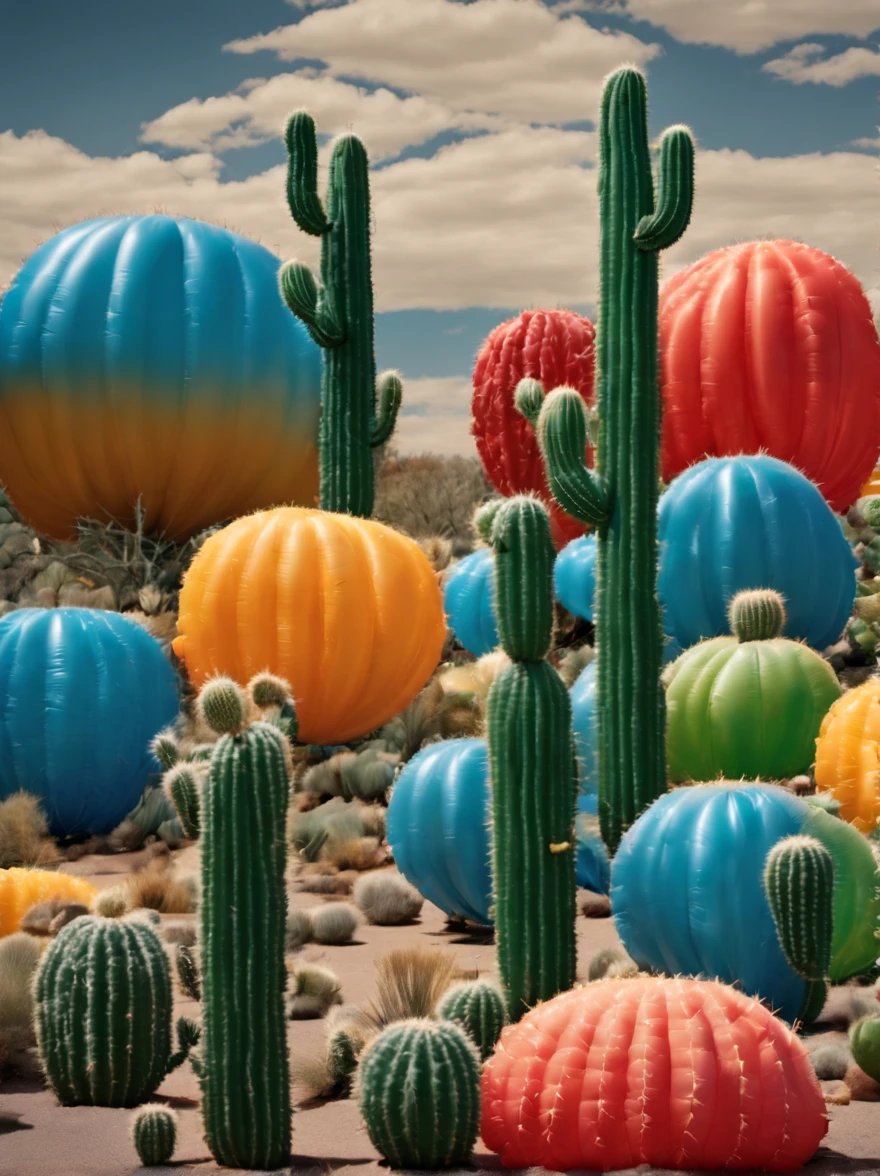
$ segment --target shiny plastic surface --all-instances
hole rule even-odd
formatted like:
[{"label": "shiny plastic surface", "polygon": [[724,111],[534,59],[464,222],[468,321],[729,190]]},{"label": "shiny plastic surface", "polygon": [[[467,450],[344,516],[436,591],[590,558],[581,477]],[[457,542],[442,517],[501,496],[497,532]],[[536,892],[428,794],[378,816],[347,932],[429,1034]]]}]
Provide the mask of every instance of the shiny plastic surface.
[{"label": "shiny plastic surface", "polygon": [[494,559],[492,548],[480,548],[462,559],[449,570],[444,584],[444,604],[449,624],[465,649],[478,658],[492,651],[500,643],[495,610]]}]

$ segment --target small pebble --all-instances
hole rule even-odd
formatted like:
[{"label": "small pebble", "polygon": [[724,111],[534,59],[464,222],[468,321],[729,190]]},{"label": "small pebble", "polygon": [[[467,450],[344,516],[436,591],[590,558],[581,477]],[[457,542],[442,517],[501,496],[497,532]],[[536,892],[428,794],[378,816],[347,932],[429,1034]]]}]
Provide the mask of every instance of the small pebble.
[{"label": "small pebble", "polygon": [[609,896],[588,891],[581,900],[581,913],[588,918],[606,918],[611,916],[611,901]]},{"label": "small pebble", "polygon": [[828,1080],[820,1082],[820,1086],[822,1091],[825,1103],[831,1105],[839,1105],[843,1106],[849,1104],[852,1096],[849,1088],[843,1080]]}]

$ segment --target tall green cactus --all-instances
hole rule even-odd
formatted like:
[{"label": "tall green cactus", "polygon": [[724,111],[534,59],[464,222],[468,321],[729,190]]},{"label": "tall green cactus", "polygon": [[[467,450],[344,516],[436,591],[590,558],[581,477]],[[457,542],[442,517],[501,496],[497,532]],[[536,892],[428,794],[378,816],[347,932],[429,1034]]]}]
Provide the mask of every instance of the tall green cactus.
[{"label": "tall green cactus", "polygon": [[370,242],[370,200],[368,158],[362,141],[351,133],[338,139],[330,161],[326,214],[317,192],[317,140],[314,120],[302,110],[289,118],[285,138],[288,153],[287,196],[292,217],[304,232],[321,237],[320,284],[308,266],[294,261],[281,268],[281,290],[288,307],[305,325],[324,354],[319,440],[320,456],[320,502],[323,509],[365,517],[372,515],[374,496],[374,468],[371,450],[387,441],[393,432],[401,398],[401,382],[396,372],[384,372],[377,385],[374,348],[374,321]]},{"label": "tall green cactus", "polygon": [[576,969],[574,824],[577,787],[569,695],[559,675],[546,660],[552,639],[553,615],[552,579],[554,554],[547,511],[538,500],[521,495],[498,507],[492,526],[498,624],[503,648],[513,662],[494,679],[487,701],[487,728],[493,800],[493,851],[496,930],[500,971],[511,1020],[517,1020],[532,1006],[572,987]]},{"label": "tall green cactus", "polygon": [[660,142],[659,185],[655,195],[648,138],[646,83],[641,72],[628,66],[615,72],[606,83],[601,105],[599,187],[600,217],[600,298],[598,332],[598,390],[599,432],[595,471],[586,466],[587,413],[580,395],[572,389],[558,389],[547,396],[534,380],[522,381],[517,391],[517,407],[535,423],[552,494],[567,512],[598,529],[597,621],[599,749],[599,812],[603,838],[613,854],[625,829],[666,789],[664,698],[660,681],[662,658],[662,623],[656,591],[657,554],[656,515],[659,481],[660,398],[658,384],[658,252],[677,241],[688,224],[692,205],[694,144],[685,127],[667,129]]},{"label": "tall green cactus", "polygon": [[286,901],[284,878],[286,859],[285,820],[289,793],[284,737],[276,727],[259,721],[237,732],[244,699],[230,697],[228,705],[203,707],[203,713],[218,718],[225,714],[232,729],[216,745],[202,799],[202,891],[201,916],[203,1045],[200,1069],[206,1142],[217,1161],[226,1167],[276,1168],[289,1161],[291,1113],[284,996],[286,977],[284,956]]}]

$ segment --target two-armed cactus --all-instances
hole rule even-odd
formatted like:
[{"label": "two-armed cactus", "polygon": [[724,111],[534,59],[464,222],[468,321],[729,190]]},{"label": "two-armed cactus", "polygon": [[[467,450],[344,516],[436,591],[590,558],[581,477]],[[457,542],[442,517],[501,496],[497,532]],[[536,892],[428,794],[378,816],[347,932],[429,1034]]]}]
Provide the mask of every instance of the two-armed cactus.
[{"label": "two-armed cactus", "polygon": [[376,381],[370,239],[370,197],[367,153],[361,140],[351,133],[339,138],[332,153],[325,211],[317,192],[317,141],[314,120],[302,110],[289,118],[285,138],[288,154],[287,197],[292,216],[302,231],[321,238],[320,283],[307,265],[294,261],[281,268],[281,291],[289,308],[305,325],[324,354],[319,440],[320,456],[320,504],[323,509],[365,517],[372,515],[374,496],[373,449],[387,441],[393,432],[401,398],[401,383],[397,372],[386,372]]},{"label": "two-armed cactus", "polygon": [[587,418],[582,397],[573,389],[557,389],[546,397],[536,380],[522,380],[517,390],[517,407],[535,424],[552,494],[568,513],[598,529],[597,621],[600,777],[599,810],[603,838],[613,854],[626,827],[666,789],[664,698],[660,681],[662,658],[662,624],[656,590],[657,558],[656,512],[659,484],[660,399],[658,381],[658,252],[678,240],[688,224],[692,205],[694,144],[685,127],[667,129],[660,143],[659,188],[655,195],[647,127],[646,81],[639,71],[628,66],[611,75],[603,93],[600,122],[600,299],[598,333],[598,391],[599,433],[595,470],[586,466]]}]

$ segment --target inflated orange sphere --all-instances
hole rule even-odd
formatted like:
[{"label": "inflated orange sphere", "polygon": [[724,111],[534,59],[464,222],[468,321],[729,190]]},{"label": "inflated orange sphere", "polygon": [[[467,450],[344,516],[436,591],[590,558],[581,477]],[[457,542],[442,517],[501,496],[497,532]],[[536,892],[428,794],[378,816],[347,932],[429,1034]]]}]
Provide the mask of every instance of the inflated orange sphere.
[{"label": "inflated orange sphere", "polygon": [[280,675],[291,684],[299,723],[299,739],[304,743],[341,744],[368,733],[403,710],[420,691],[438,664],[446,633],[441,591],[436,575],[418,544],[376,521],[302,508],[282,507],[241,518],[207,539],[190,567],[180,595],[178,636],[173,645],[196,687],[216,673],[226,674],[243,684],[263,669]]},{"label": "inflated orange sphere", "polygon": [[38,869],[14,867],[0,870],[0,939],[19,930],[21,920],[30,908],[38,903],[55,899],[70,903],[80,903],[90,906],[98,891],[84,879],[60,872]]},{"label": "inflated orange sphere", "polygon": [[859,686],[848,691],[830,707],[821,725],[816,747],[815,777],[818,791],[830,793],[840,804],[840,817],[850,822],[863,833],[870,834],[880,820],[880,679],[869,679]]}]

